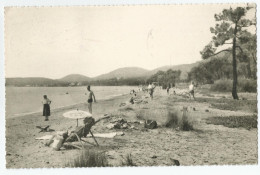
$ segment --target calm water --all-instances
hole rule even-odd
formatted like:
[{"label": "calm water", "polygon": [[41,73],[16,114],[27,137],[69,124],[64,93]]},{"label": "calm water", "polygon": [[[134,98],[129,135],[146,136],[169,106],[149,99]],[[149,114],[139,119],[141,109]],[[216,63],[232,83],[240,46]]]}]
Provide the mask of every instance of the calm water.
[{"label": "calm water", "polygon": [[[42,105],[41,101],[43,100],[43,95],[47,95],[52,102],[51,109],[59,108],[65,106],[86,102],[87,97],[85,94],[87,91],[86,87],[6,87],[6,118],[21,116],[27,114],[27,113],[38,112],[42,111]],[[94,87],[90,87],[94,93],[97,100],[107,99],[124,94],[130,93],[128,92],[135,87],[123,86],[100,86]]]}]

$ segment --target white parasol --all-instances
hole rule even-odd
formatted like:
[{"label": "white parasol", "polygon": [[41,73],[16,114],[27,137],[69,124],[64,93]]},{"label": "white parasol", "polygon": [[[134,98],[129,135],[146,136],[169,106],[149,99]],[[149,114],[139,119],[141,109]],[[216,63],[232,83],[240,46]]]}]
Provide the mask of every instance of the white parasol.
[{"label": "white parasol", "polygon": [[63,116],[67,118],[73,119],[77,119],[77,127],[78,125],[78,119],[81,119],[87,117],[92,117],[92,114],[86,111],[78,110],[79,109],[75,110],[74,110],[64,113]]}]

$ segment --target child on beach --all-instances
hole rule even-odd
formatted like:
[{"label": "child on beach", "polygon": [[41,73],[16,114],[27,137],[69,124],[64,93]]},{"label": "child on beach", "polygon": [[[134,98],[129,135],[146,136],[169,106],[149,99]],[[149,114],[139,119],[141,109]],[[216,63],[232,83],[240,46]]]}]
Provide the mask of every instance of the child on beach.
[{"label": "child on beach", "polygon": [[88,92],[86,94],[88,97],[87,101],[88,105],[89,113],[93,114],[92,113],[92,105],[93,101],[96,103],[95,95],[94,95],[93,91],[90,90],[90,86],[87,86],[87,88]]},{"label": "child on beach", "polygon": [[43,98],[44,98],[42,102],[43,106],[43,116],[45,116],[45,121],[46,121],[50,120],[48,118],[50,115],[50,106],[51,102],[47,97],[47,95],[44,95]]}]

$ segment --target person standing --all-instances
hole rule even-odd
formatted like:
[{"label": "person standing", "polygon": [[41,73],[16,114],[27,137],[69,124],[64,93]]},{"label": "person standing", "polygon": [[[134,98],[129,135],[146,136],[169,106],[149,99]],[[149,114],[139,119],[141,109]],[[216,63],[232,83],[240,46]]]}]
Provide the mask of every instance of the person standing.
[{"label": "person standing", "polygon": [[50,120],[48,118],[50,115],[50,106],[51,102],[47,97],[47,95],[44,95],[43,98],[44,98],[42,102],[43,106],[43,116],[45,116],[45,121],[46,121]]},{"label": "person standing", "polygon": [[189,86],[189,95],[191,100],[191,95],[192,95],[195,101],[194,90],[194,84],[192,80],[191,83]]},{"label": "person standing", "polygon": [[153,84],[149,83],[148,87],[148,91],[150,95],[151,99],[153,99],[153,94],[155,87]]},{"label": "person standing", "polygon": [[92,113],[92,103],[95,102],[96,104],[96,101],[95,96],[93,92],[90,88],[90,86],[87,86],[87,89],[88,91],[86,95],[87,95],[87,101],[89,113],[93,114]]},{"label": "person standing", "polygon": [[168,96],[169,95],[170,85],[168,85],[166,89],[167,91]]}]

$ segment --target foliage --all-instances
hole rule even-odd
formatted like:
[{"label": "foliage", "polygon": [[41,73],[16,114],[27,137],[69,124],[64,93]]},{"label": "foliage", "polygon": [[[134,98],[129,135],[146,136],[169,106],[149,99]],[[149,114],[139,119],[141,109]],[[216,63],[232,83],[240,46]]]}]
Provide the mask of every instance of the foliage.
[{"label": "foliage", "polygon": [[188,74],[188,80],[191,81],[191,80],[195,81],[199,83],[206,84],[210,84],[214,83],[214,81],[219,79],[226,78],[228,79],[232,77],[232,67],[230,59],[230,54],[228,53],[222,53],[221,56],[211,58],[206,61],[201,62],[198,66],[192,68],[190,72]]},{"label": "foliage", "polygon": [[257,115],[253,115],[251,116],[237,116],[219,117],[211,117],[206,119],[206,123],[208,124],[221,125],[231,128],[236,128],[240,127],[248,129],[253,128],[257,128]]},{"label": "foliage", "polygon": [[[257,84],[256,80],[241,78],[238,82],[238,90],[241,92],[256,92],[257,90]],[[211,86],[211,90],[221,92],[226,92],[231,91],[232,87],[232,80],[226,79],[221,79],[216,81],[215,81],[213,85]]]},{"label": "foliage", "polygon": [[97,151],[92,149],[90,150],[83,150],[81,151],[79,156],[77,157],[72,161],[66,163],[66,167],[107,167],[108,165],[107,160],[104,153],[97,152]]},{"label": "foliage", "polygon": [[171,69],[168,70],[164,72],[165,71],[159,71],[155,74],[150,77],[147,81],[150,82],[158,82],[160,86],[161,85],[162,85],[164,89],[165,88],[168,86],[175,86],[175,83],[180,81],[180,79],[181,71],[179,70],[175,71]]},{"label": "foliage", "polygon": [[213,85],[212,85],[210,89],[213,91],[224,92],[230,92],[232,89],[232,80],[228,79],[223,79],[215,81]]}]

